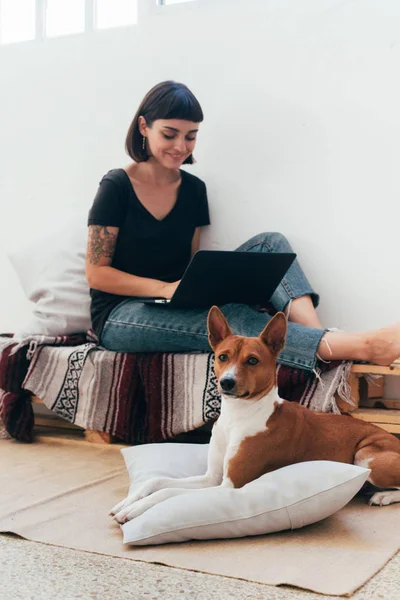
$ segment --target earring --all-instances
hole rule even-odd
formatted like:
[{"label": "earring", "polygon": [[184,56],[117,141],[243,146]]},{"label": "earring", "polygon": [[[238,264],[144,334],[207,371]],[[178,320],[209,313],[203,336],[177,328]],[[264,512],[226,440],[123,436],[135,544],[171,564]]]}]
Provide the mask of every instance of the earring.
[{"label": "earring", "polygon": [[143,136],[142,145],[142,149],[145,150],[146,144],[146,140],[145,136]]}]

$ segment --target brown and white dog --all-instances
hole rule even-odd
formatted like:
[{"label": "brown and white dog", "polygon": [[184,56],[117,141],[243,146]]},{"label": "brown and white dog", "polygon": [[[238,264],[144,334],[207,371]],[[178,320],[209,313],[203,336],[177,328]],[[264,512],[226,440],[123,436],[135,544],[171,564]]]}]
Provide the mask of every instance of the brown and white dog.
[{"label": "brown and white dog", "polygon": [[294,463],[318,460],[329,460],[359,465],[372,469],[368,481],[383,490],[373,494],[370,504],[385,505],[400,501],[400,440],[379,427],[348,416],[314,412],[297,404],[283,400],[279,397],[276,385],[276,360],[285,343],[287,323],[284,313],[276,313],[258,337],[234,336],[222,312],[216,307],[211,307],[208,317],[208,331],[210,344],[215,353],[215,371],[222,400],[220,417],[213,428],[209,449],[207,471],[205,475],[178,479],[166,478],[152,479],[138,486],[137,490],[112,509],[111,513],[119,523],[123,523],[141,514],[149,508],[170,497],[208,487],[226,487],[239,488],[266,473]]}]

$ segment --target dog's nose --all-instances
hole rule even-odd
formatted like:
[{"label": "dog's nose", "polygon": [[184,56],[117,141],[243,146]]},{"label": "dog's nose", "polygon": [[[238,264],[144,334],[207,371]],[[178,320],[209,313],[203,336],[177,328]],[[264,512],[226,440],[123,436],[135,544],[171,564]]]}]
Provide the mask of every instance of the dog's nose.
[{"label": "dog's nose", "polygon": [[230,377],[226,377],[220,380],[220,385],[223,391],[232,391],[235,386],[236,382],[234,378]]}]

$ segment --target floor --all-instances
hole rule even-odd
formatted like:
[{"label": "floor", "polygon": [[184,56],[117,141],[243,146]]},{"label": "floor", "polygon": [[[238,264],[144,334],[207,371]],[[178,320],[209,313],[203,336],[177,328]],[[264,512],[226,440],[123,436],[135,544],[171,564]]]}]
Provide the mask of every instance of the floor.
[{"label": "floor", "polygon": [[[0,600],[104,600],[178,600],[315,600],[336,600],[338,596],[325,596],[292,588],[267,586],[229,578],[193,572],[162,566],[61,548],[24,540],[13,535],[1,534],[0,539]],[[352,596],[351,600],[398,600],[400,596],[400,552],[375,577]]]},{"label": "floor", "polygon": [[[286,586],[276,587],[218,576],[177,569],[165,566],[94,554],[28,541],[11,534],[0,534],[0,600],[149,600],[336,600],[338,596],[326,596]],[[353,600],[400,600],[400,551],[375,577],[349,598]],[[79,438],[84,436],[81,431],[63,430],[60,434]],[[57,429],[38,426],[39,434],[53,433]]]}]

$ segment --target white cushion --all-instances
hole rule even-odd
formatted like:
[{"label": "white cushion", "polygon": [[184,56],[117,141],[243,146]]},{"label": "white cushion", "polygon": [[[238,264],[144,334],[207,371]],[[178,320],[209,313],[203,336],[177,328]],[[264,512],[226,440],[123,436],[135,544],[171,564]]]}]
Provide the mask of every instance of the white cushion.
[{"label": "white cushion", "polygon": [[[370,470],[359,466],[327,461],[311,461],[288,466],[267,474],[239,489],[216,488],[204,489],[168,499],[154,506],[141,515],[121,526],[123,531],[124,543],[136,545],[160,544],[198,539],[233,538],[263,534],[302,527],[328,517],[346,505],[360,489],[368,477]],[[122,450],[131,483],[130,492],[139,483],[153,477],[184,477],[206,473],[208,445],[164,443],[139,446]]]},{"label": "white cushion", "polygon": [[29,244],[7,252],[10,262],[15,270],[24,292],[29,300],[34,303],[31,318],[15,332],[15,338],[20,339],[34,335],[65,335],[86,331],[91,327],[89,286],[85,274],[85,263],[87,236],[86,214],[79,214],[67,222],[58,230]]}]

